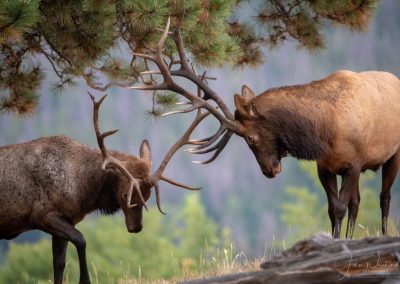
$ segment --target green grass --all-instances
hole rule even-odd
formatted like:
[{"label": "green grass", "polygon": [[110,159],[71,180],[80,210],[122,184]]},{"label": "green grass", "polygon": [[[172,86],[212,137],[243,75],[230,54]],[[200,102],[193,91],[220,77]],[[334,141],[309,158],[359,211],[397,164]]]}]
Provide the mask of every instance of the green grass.
[{"label": "green grass", "polygon": [[[210,259],[205,259],[200,256],[199,261],[200,265],[198,270],[192,270],[198,264],[190,258],[186,258],[180,259],[176,258],[172,260],[176,265],[175,275],[171,278],[167,279],[156,279],[150,280],[140,277],[134,279],[123,276],[118,278],[116,284],[152,284],[177,283],[177,282],[214,277],[227,274],[251,271],[255,271],[260,269],[260,264],[263,260],[263,258],[249,260],[243,252],[233,255],[233,244],[231,250],[224,249],[217,252],[217,254]],[[94,279],[93,283],[105,283],[98,279],[92,278]],[[116,283],[114,281],[107,283]]]}]

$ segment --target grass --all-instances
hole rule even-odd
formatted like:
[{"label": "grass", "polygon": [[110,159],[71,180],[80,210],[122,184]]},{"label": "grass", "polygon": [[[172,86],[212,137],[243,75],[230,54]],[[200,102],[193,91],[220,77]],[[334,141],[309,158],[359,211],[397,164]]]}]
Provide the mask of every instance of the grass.
[{"label": "grass", "polygon": [[193,269],[196,265],[192,259],[181,259],[181,265],[178,265],[179,259],[174,260],[177,262],[175,274],[171,279],[163,279],[147,280],[140,277],[136,279],[131,279],[124,277],[119,278],[117,284],[156,284],[177,283],[183,281],[208,278],[233,273],[255,271],[260,269],[260,264],[263,260],[263,258],[248,260],[246,256],[243,252],[232,256],[231,251],[224,249],[223,251],[219,251],[216,256],[212,257],[211,260],[200,259],[198,270]]},{"label": "grass", "polygon": [[[301,235],[295,230],[290,230],[285,238],[277,237],[273,236],[272,240],[265,244],[263,254],[257,258],[250,258],[243,252],[238,252],[235,248],[234,244],[227,244],[217,249],[210,250],[207,244],[197,256],[187,257],[182,257],[182,253],[175,255],[172,252],[168,253],[164,250],[152,251],[147,252],[156,256],[161,256],[166,253],[171,268],[170,272],[166,278],[162,279],[159,272],[160,264],[156,261],[152,262],[150,267],[145,268],[144,258],[141,258],[131,263],[137,265],[143,264],[142,269],[140,266],[130,267],[127,263],[130,259],[126,259],[120,263],[121,269],[118,273],[108,274],[104,264],[100,260],[98,263],[89,261],[90,271],[92,282],[96,284],[109,283],[127,284],[134,283],[142,284],[163,283],[175,283],[189,280],[209,278],[227,274],[260,270],[260,263],[280,253],[280,251],[291,247],[295,241],[290,240],[299,240],[308,237],[313,232],[308,232],[307,235]],[[18,245],[19,250],[15,250],[10,260],[14,268],[26,264],[29,259],[24,260],[19,258],[13,259],[23,255],[34,255],[36,264],[41,263],[46,259],[51,261],[50,250],[50,242],[44,240],[36,244]],[[381,236],[380,228],[370,224],[376,224],[380,225],[379,222],[373,222],[362,217],[366,213],[370,213],[360,210],[360,221],[356,225],[354,239],[359,239],[367,237],[377,237]],[[76,275],[77,264],[75,259],[75,263],[68,262],[66,270],[64,275],[66,279],[65,284],[76,283]],[[399,236],[399,224],[400,220],[389,219],[388,227],[390,236]],[[52,283],[52,280],[41,280],[35,279],[30,276],[19,283]],[[37,275],[36,271],[26,274]],[[43,279],[51,279],[50,275]],[[47,270],[51,271],[50,264]],[[3,283],[16,283],[15,281]],[[104,232],[100,235],[104,238]],[[118,265],[116,262],[111,265]],[[346,230],[344,226],[341,230]],[[41,264],[39,270],[43,268]],[[342,223],[346,224],[347,220]],[[46,243],[46,247],[42,246]],[[115,259],[114,255],[111,259]],[[75,265],[75,269],[71,268]],[[159,259],[166,259],[162,257]]]},{"label": "grass", "polygon": [[[255,259],[249,259],[244,252],[236,253],[233,243],[229,249],[222,249],[217,251],[217,254],[207,259],[200,255],[198,262],[190,258],[179,259],[173,257],[172,261],[175,265],[174,277],[167,279],[156,279],[150,280],[145,278],[139,272],[139,277],[135,279],[124,276],[107,283],[130,284],[164,284],[175,283],[192,280],[210,278],[228,274],[255,271],[260,270],[260,264],[264,261],[269,259],[294,244],[290,243],[286,244],[285,239],[276,240],[274,235],[272,240],[265,245],[263,256]],[[357,223],[355,239],[360,239],[368,237],[380,237],[381,233],[380,228],[370,228],[359,223]],[[399,236],[400,234],[398,229],[400,220],[396,221],[389,217],[388,224],[389,236]],[[97,280],[96,275],[92,275],[94,281],[92,282],[98,284],[105,282]],[[97,269],[93,267],[94,273]]]},{"label": "grass", "polygon": [[[109,277],[105,279],[98,276],[98,268],[95,263],[89,264],[92,283],[97,284],[107,283],[130,284],[166,284],[198,279],[210,278],[233,273],[247,272],[260,270],[260,264],[264,261],[269,259],[279,253],[283,249],[289,248],[292,244],[291,243],[285,244],[285,240],[276,240],[274,235],[272,240],[265,245],[264,252],[260,258],[249,259],[244,252],[235,253],[235,247],[232,243],[229,248],[223,248],[216,251],[215,255],[205,257],[200,254],[199,259],[195,260],[191,258],[180,258],[172,256],[171,260],[174,266],[174,272],[173,276],[167,279],[149,279],[141,273],[140,267],[138,267],[139,272],[137,278],[131,278],[129,271],[118,277]],[[355,239],[361,239],[367,237],[377,237],[381,236],[380,228],[370,228],[357,222],[356,232],[357,232]],[[390,236],[400,236],[398,229],[399,220],[396,221],[390,218],[388,226]],[[75,279],[69,279],[68,274],[68,264],[67,264],[65,284],[75,283]],[[33,279],[28,283],[52,283],[51,279],[47,281],[36,281]],[[157,264],[155,264],[153,269],[157,269]]]},{"label": "grass", "polygon": [[[214,277],[227,274],[254,271],[260,270],[260,265],[271,253],[275,251],[274,242],[267,245],[263,257],[253,259],[249,259],[244,252],[234,253],[235,249],[233,243],[229,249],[224,249],[218,250],[216,254],[210,258],[205,258],[200,255],[198,262],[190,258],[179,259],[174,256],[172,260],[175,268],[174,275],[168,279],[146,279],[144,275],[142,275],[139,266],[139,276],[136,278],[130,278],[128,272],[127,274],[117,278],[101,279],[100,280],[96,273],[98,269],[94,263],[92,263],[91,272],[92,283],[98,284],[105,283],[132,284],[163,284],[176,283],[184,281]],[[63,284],[69,284],[75,282],[67,278]],[[154,269],[157,269],[156,264]]]}]

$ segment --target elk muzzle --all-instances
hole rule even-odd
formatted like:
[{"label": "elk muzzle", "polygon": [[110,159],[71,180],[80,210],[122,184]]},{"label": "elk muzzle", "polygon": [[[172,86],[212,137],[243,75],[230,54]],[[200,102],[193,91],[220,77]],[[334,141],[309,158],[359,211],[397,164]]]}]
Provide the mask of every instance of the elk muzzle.
[{"label": "elk muzzle", "polygon": [[142,224],[133,224],[135,225],[130,225],[128,226],[127,224],[127,229],[129,233],[138,233],[142,230],[143,226]]},{"label": "elk muzzle", "polygon": [[281,164],[279,160],[275,158],[272,158],[267,161],[265,166],[264,166],[260,164],[262,171],[265,176],[269,178],[273,178],[278,174],[281,172],[282,168],[281,169]]},{"label": "elk muzzle", "polygon": [[138,206],[131,208],[128,210],[128,214],[125,214],[125,221],[127,229],[129,233],[138,233],[142,230],[143,226],[143,221],[142,210],[143,210],[142,206]]}]

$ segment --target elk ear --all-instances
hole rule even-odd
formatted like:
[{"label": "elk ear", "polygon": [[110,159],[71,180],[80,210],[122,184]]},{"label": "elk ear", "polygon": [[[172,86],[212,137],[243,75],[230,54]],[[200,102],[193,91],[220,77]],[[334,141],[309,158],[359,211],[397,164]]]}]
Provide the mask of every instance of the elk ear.
[{"label": "elk ear", "polygon": [[240,115],[246,118],[250,118],[250,117],[254,116],[251,105],[250,100],[245,97],[238,94],[235,94],[234,99],[235,105],[237,110],[236,110],[239,114]]},{"label": "elk ear", "polygon": [[255,94],[254,93],[247,85],[243,85],[242,88],[242,97],[244,97],[247,101],[251,102],[250,101],[255,98]]},{"label": "elk ear", "polygon": [[147,140],[143,140],[140,147],[140,158],[146,162],[147,162],[150,166],[152,162],[151,159],[151,149],[148,141]]}]

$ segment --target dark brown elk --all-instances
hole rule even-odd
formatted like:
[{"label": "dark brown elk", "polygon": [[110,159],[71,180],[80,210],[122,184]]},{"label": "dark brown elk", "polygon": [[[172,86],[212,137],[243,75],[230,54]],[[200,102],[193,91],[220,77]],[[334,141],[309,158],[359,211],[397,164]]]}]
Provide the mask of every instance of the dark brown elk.
[{"label": "dark brown elk", "polygon": [[186,142],[185,138],[205,116],[198,116],[182,138],[170,150],[155,173],[151,176],[151,151],[148,143],[145,139],[140,146],[140,158],[116,151],[107,151],[103,139],[117,131],[100,133],[98,125],[98,111],[103,98],[97,103],[92,96],[94,107],[94,124],[100,151],[92,149],[66,136],[45,137],[24,143],[0,147],[0,239],[12,239],[25,231],[37,229],[52,235],[52,240],[54,275],[54,283],[61,284],[65,265],[65,257],[68,240],[74,244],[78,253],[80,269],[80,283],[90,283],[85,252],[86,242],[84,236],[74,226],[92,211],[99,211],[104,214],[112,214],[122,209],[125,219],[127,230],[132,233],[140,232],[142,228],[142,211],[146,201],[150,196],[152,186],[156,191],[157,205],[161,212],[158,181],[163,180],[184,188],[194,189],[168,179],[162,175],[168,162],[177,149]]},{"label": "dark brown elk", "polygon": [[[382,227],[383,234],[387,235],[387,222],[390,200],[390,189],[396,176],[399,165],[400,132],[398,132],[400,108],[400,83],[398,78],[390,73],[373,71],[358,73],[347,71],[339,71],[322,80],[303,85],[284,87],[269,90],[256,97],[249,87],[243,86],[241,95],[235,95],[236,112],[233,116],[221,98],[204,82],[205,74],[199,77],[190,63],[185,53],[178,19],[173,31],[169,33],[170,19],[156,49],[144,54],[136,52],[136,56],[152,61],[159,70],[146,70],[142,75],[161,75],[164,81],[157,85],[135,86],[131,89],[148,90],[171,90],[186,98],[190,107],[173,113],[185,113],[200,109],[204,109],[220,121],[220,127],[214,135],[204,139],[190,141],[198,146],[188,151],[198,154],[214,152],[211,158],[201,163],[211,163],[224,148],[233,134],[244,137],[255,156],[264,174],[271,178],[281,171],[281,159],[288,155],[300,159],[317,161],[319,177],[327,195],[333,236],[339,238],[342,221],[348,209],[349,218],[346,235],[352,237],[360,199],[358,187],[360,173],[368,169],[376,169],[382,165],[383,182],[381,195]],[[197,96],[177,83],[174,77],[183,77],[195,84],[201,90],[202,96]],[[179,59],[163,54],[163,46],[168,35],[174,41]],[[337,187],[337,175],[342,175],[342,185],[339,193]]]}]

